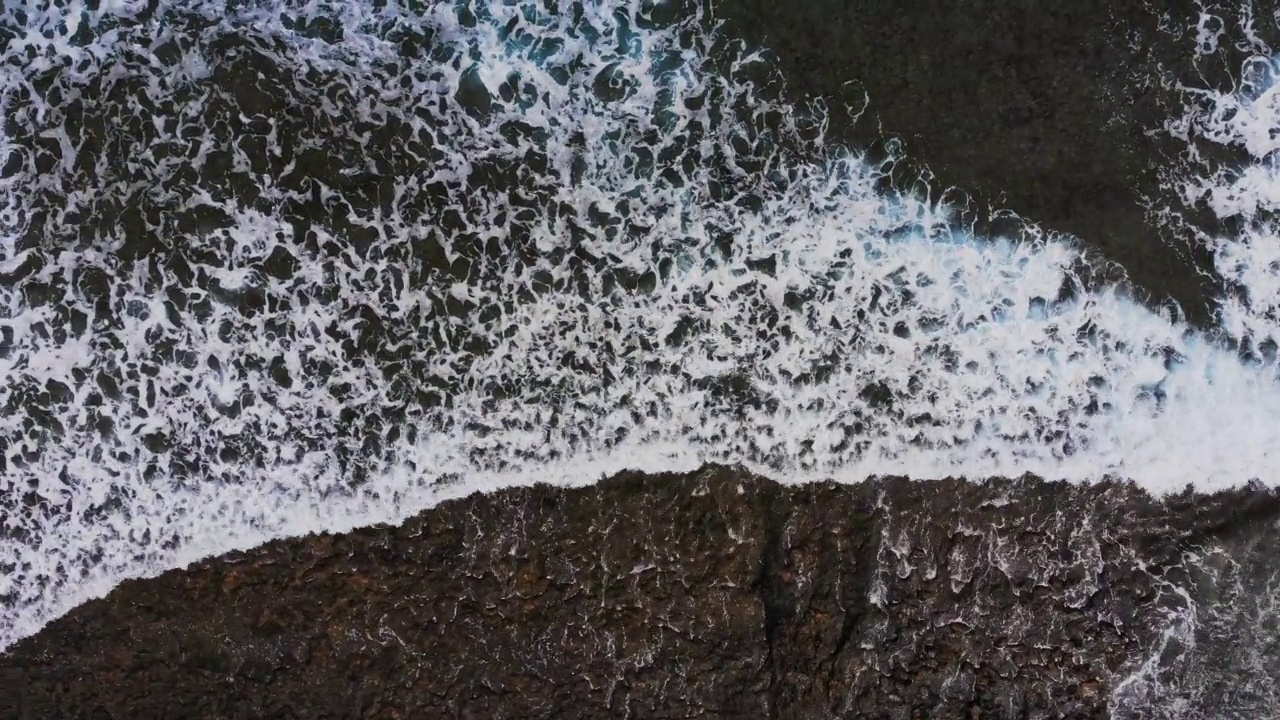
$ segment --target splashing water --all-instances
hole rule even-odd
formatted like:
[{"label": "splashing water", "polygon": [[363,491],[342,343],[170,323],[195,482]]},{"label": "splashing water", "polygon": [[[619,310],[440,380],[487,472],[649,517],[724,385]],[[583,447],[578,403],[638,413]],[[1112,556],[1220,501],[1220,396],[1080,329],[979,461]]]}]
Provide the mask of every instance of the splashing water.
[{"label": "splashing water", "polygon": [[[1156,492],[1192,483],[1207,491],[1262,477],[1280,453],[1280,393],[1270,372],[1111,288],[1085,289],[1080,251],[1067,237],[977,238],[943,204],[886,188],[887,167],[825,142],[822,108],[800,109],[775,96],[761,58],[732,45],[700,16],[669,23],[655,3],[458,7],[312,2],[143,6],[128,2],[6,9],[1,101],[6,121],[0,157],[0,491],[0,649],[120,582],[282,536],[401,520],[446,498],[536,481],[578,485],[623,469],[687,470],[707,461],[737,462],[787,480],[1039,474],[1082,482],[1123,475]],[[1225,142],[1244,142],[1258,162],[1242,172],[1188,184],[1228,215],[1274,201],[1274,141],[1259,139],[1276,127],[1273,74],[1261,73],[1200,124]],[[1236,337],[1276,337],[1275,226],[1259,219],[1244,236],[1214,241],[1223,274],[1249,288],[1249,300],[1224,310],[1224,328]]]},{"label": "splashing water", "polygon": [[[1234,88],[1223,90],[1179,85],[1187,101],[1181,114],[1169,120],[1165,129],[1188,144],[1185,162],[1171,188],[1186,207],[1206,207],[1231,234],[1199,232],[1199,240],[1213,252],[1217,273],[1234,292],[1224,294],[1218,316],[1221,338],[1241,352],[1243,367],[1260,378],[1274,378],[1280,330],[1280,232],[1276,211],[1280,209],[1280,83],[1280,61],[1255,29],[1257,12],[1250,1],[1238,8],[1243,48],[1253,52],[1238,71]],[[1275,550],[1260,541],[1232,549],[1212,546],[1189,550],[1184,560],[1195,583],[1217,589],[1212,603],[1199,604],[1185,588],[1169,582],[1166,591],[1178,598],[1148,655],[1129,662],[1112,695],[1113,715],[1169,718],[1254,717],[1274,716],[1278,713],[1274,637],[1280,617],[1280,577],[1271,561]],[[1198,54],[1213,55],[1227,21],[1202,8]],[[1266,429],[1239,427],[1244,434],[1233,447],[1249,446]],[[1231,439],[1210,435],[1201,440],[1232,448]],[[1204,28],[1216,28],[1212,42],[1204,40]],[[1260,416],[1256,422],[1274,425],[1274,419]],[[1274,486],[1273,477],[1260,473],[1260,479]],[[1216,387],[1215,377],[1208,376],[1208,387]],[[1237,160],[1214,159],[1218,153]]]}]

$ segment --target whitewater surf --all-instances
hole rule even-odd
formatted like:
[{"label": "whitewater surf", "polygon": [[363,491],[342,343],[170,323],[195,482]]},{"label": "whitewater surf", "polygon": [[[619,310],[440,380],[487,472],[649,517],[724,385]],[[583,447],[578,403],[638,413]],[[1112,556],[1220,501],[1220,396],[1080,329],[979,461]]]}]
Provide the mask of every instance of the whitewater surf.
[{"label": "whitewater surf", "polygon": [[[1229,90],[1183,81],[1188,104],[1159,131],[1186,138],[1190,160],[1168,183],[1184,204],[1205,204],[1237,233],[1203,237],[1227,281],[1217,329],[1205,332],[1133,300],[1123,287],[1087,282],[1090,259],[1076,239],[1030,228],[1011,237],[981,236],[938,194],[907,193],[885,182],[896,158],[874,159],[826,138],[826,108],[789,101],[764,55],[721,33],[708,14],[676,18],[663,3],[620,4],[156,3],[6,7],[0,93],[0,379],[0,649],[119,583],[276,538],[400,521],[445,499],[537,481],[574,486],[623,470],[684,471],[711,461],[736,463],[783,480],[1036,476],[1080,482],[1129,478],[1156,495],[1191,484],[1205,492],[1270,478],[1280,447],[1277,345],[1277,65],[1261,39]],[[1190,151],[1206,144],[1230,148],[1239,161],[1227,166]],[[1204,20],[1202,50],[1210,53],[1221,26]]]}]

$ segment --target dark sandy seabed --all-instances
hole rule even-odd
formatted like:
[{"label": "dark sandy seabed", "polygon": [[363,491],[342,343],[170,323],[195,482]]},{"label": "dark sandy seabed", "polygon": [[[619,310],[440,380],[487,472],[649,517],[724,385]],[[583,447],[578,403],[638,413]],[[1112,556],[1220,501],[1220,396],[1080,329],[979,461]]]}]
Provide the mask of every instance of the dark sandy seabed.
[{"label": "dark sandy seabed", "polygon": [[[709,467],[684,476],[621,475],[584,489],[522,488],[450,501],[398,526],[280,541],[119,587],[103,600],[87,603],[0,656],[0,718],[411,718],[742,717],[800,718],[1265,717],[1280,709],[1280,629],[1266,603],[1280,553],[1280,496],[1258,484],[1207,498],[1190,492],[1160,500],[1114,480],[1083,488],[1033,479],[924,482],[885,477],[854,485],[785,486],[732,467]],[[895,171],[901,184],[928,168],[932,187],[955,187],[969,195],[969,218],[983,226],[1007,230],[1017,224],[987,209],[1006,208],[1049,229],[1076,234],[1153,304],[1175,301],[1194,325],[1211,325],[1209,260],[1192,239],[1194,226],[1162,226],[1145,211],[1145,198],[1160,196],[1159,173],[1175,171],[1186,146],[1146,132],[1168,117],[1174,99],[1151,78],[1200,76],[1220,86],[1239,63],[1231,44],[1192,67],[1188,40],[1161,33],[1155,13],[1137,2],[1000,0],[784,4],[726,0],[715,7],[733,34],[770,48],[795,97],[827,97],[833,111],[832,134],[858,147],[880,148],[890,134],[904,143],[909,160]],[[1172,26],[1194,24],[1197,7],[1178,2],[1168,12]]]}]

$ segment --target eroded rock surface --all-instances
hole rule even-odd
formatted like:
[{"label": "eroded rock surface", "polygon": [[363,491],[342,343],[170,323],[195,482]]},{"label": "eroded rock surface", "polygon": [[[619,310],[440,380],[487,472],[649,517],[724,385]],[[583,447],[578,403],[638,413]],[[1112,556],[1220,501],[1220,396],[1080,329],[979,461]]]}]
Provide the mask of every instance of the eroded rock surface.
[{"label": "eroded rock surface", "polygon": [[106,598],[86,604],[0,656],[0,685],[10,690],[3,717],[556,718],[598,717],[884,718],[1214,717],[1223,710],[1266,714],[1277,710],[1275,624],[1278,495],[1256,487],[1212,497],[1185,495],[1159,502],[1128,485],[1107,483],[1086,487],[1021,480],[915,482],[903,479],[787,487],[734,468],[710,467],[690,475],[623,475],[580,490],[535,486],[448,502],[398,526],[281,541],[121,586]]}]

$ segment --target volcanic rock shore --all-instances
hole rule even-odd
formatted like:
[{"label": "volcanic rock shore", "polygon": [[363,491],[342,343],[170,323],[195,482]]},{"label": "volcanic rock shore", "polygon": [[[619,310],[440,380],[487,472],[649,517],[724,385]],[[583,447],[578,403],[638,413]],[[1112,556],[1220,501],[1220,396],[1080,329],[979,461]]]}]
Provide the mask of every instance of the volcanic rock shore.
[{"label": "volcanic rock shore", "polygon": [[[939,718],[1225,717],[1222,711],[1280,707],[1280,694],[1257,678],[1280,675],[1270,600],[1280,548],[1280,496],[1257,486],[1210,497],[1188,494],[1157,500],[1129,485],[1108,482],[1086,487],[1024,479],[921,482],[889,477],[856,484],[783,485],[731,467],[712,466],[687,475],[624,474],[578,490],[536,486],[449,501],[398,526],[285,540],[122,585],[105,598],[85,604],[0,656],[0,718],[607,718],[646,717],[829,718],[836,717]],[[1171,688],[1184,701],[1175,712],[1160,688]]]},{"label": "volcanic rock shore", "polygon": [[[1120,482],[1075,487],[1036,479],[921,482],[889,477],[856,484],[781,485],[734,468],[710,467],[689,475],[622,475],[581,490],[533,486],[447,502],[402,525],[280,541],[120,586],[106,598],[84,605],[0,655],[0,718],[833,718],[1280,717],[1280,619],[1277,612],[1280,497],[1254,486],[1210,497],[1188,493],[1159,500]],[[1143,205],[1185,146],[1151,132],[1178,101],[1151,78],[1228,82],[1212,68],[1187,66],[1193,31],[1173,39],[1167,28],[1194,28],[1199,4],[1180,1],[1157,13],[1149,4],[1080,0],[1053,9],[1033,0],[968,0],[962,3],[770,3],[716,2],[732,33],[769,47],[795,95],[871,104],[857,126],[833,118],[832,136],[860,146],[894,133],[937,183],[971,192],[976,206],[1007,207],[1052,229],[1075,233],[1103,257],[1116,261],[1151,300],[1176,299],[1196,324],[1211,325],[1213,278],[1203,248],[1162,238]],[[1205,63],[1230,70],[1240,58],[1228,26],[1220,52]]]}]

